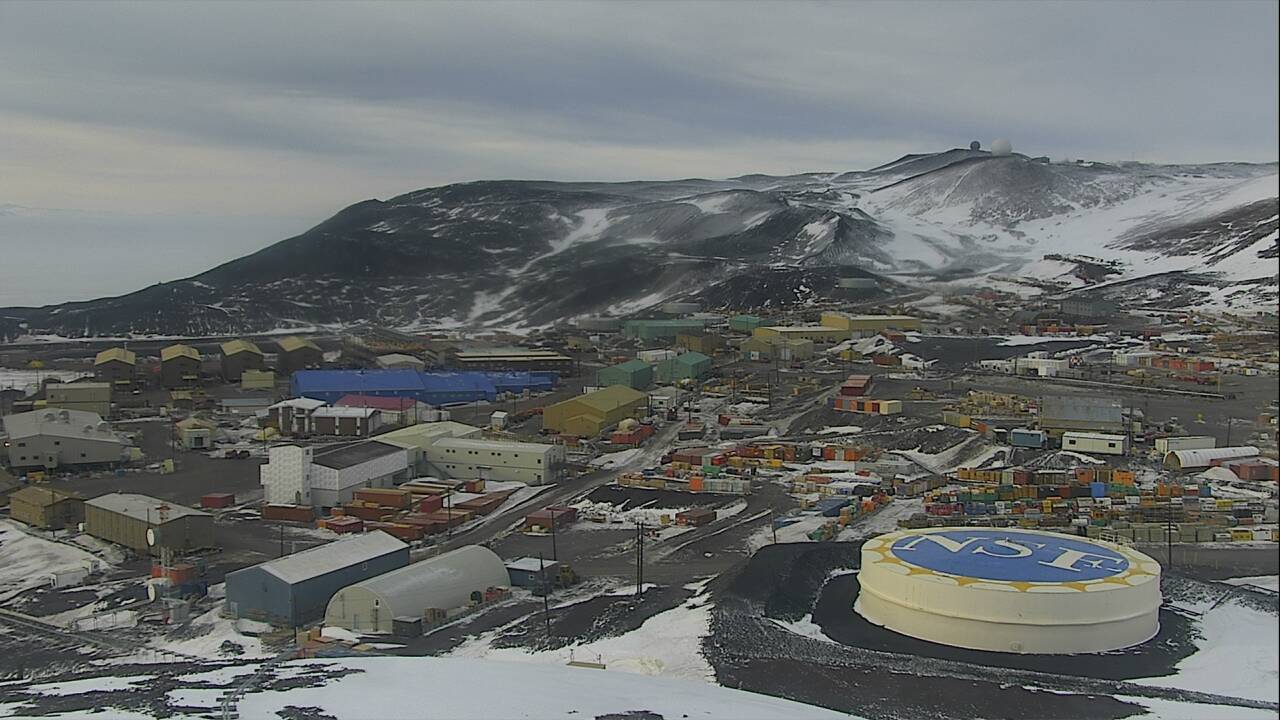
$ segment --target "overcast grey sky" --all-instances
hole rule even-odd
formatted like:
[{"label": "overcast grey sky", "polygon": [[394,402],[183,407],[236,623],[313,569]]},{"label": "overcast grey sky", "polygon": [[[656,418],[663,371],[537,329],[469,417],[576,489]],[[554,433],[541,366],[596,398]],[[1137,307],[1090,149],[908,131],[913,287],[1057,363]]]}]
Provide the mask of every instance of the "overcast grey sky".
[{"label": "overcast grey sky", "polygon": [[902,155],[1006,136],[1023,152],[1061,157],[1171,161],[1272,161],[1277,158],[1277,3],[816,3],[785,2],[550,3],[33,3],[3,1],[0,12],[0,204],[138,214],[261,217],[263,233],[315,222],[351,202],[449,182],[488,178],[629,179],[862,169]]}]

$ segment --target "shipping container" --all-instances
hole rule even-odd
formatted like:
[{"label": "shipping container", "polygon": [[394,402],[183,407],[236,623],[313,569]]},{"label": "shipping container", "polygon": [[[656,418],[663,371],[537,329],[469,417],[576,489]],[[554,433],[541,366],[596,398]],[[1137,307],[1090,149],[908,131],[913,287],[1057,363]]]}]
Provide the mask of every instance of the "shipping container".
[{"label": "shipping container", "polygon": [[235,504],[235,496],[231,493],[212,493],[201,496],[200,501],[200,507],[208,509],[218,509],[230,507]]}]

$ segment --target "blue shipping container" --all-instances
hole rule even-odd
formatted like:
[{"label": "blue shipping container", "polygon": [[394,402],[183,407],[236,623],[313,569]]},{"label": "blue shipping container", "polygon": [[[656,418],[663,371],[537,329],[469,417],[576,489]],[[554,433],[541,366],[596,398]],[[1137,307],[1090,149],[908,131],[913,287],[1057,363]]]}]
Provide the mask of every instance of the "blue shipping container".
[{"label": "blue shipping container", "polygon": [[1107,497],[1107,484],[1104,482],[1092,482],[1090,485],[1091,496],[1095,498]]}]

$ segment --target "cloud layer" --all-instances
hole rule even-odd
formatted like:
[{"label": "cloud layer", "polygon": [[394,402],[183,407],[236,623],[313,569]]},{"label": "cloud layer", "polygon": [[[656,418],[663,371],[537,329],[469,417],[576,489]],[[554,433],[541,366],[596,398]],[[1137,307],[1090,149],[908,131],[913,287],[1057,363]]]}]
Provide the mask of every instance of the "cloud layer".
[{"label": "cloud layer", "polygon": [[388,3],[28,4],[0,2],[0,203],[141,213],[289,216],[316,220],[350,202],[443,183],[483,178],[622,179],[857,169],[898,156],[1006,136],[1028,154],[1167,162],[1270,161],[1277,157],[1277,3],[739,3]]}]

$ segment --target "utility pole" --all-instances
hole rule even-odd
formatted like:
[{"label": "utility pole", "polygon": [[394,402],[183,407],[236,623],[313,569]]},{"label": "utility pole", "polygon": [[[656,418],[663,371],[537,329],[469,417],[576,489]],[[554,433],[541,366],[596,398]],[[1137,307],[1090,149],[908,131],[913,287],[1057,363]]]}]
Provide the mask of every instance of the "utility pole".
[{"label": "utility pole", "polygon": [[285,553],[284,552],[284,525],[280,523],[279,528],[279,552],[278,557],[283,557]]},{"label": "utility pole", "polygon": [[551,638],[551,631],[549,601],[550,588],[547,583],[545,571],[545,562],[542,553],[539,553],[540,571],[540,581],[542,584],[542,590],[544,610],[544,625],[547,638]]},{"label": "utility pole", "polygon": [[557,541],[557,514],[552,510],[551,525],[551,539],[552,545],[553,561],[558,562]]},{"label": "utility pole", "polygon": [[773,544],[777,544],[777,528],[775,520],[775,513],[773,509],[770,509],[770,523],[772,534],[772,540]]},{"label": "utility pole", "polygon": [[1231,447],[1231,440],[1233,419],[1230,415],[1227,419],[1227,424],[1226,447]]},{"label": "utility pole", "polygon": [[637,521],[636,526],[637,535],[636,556],[636,596],[638,597],[642,594],[643,576],[643,534],[644,526],[642,521]]}]

